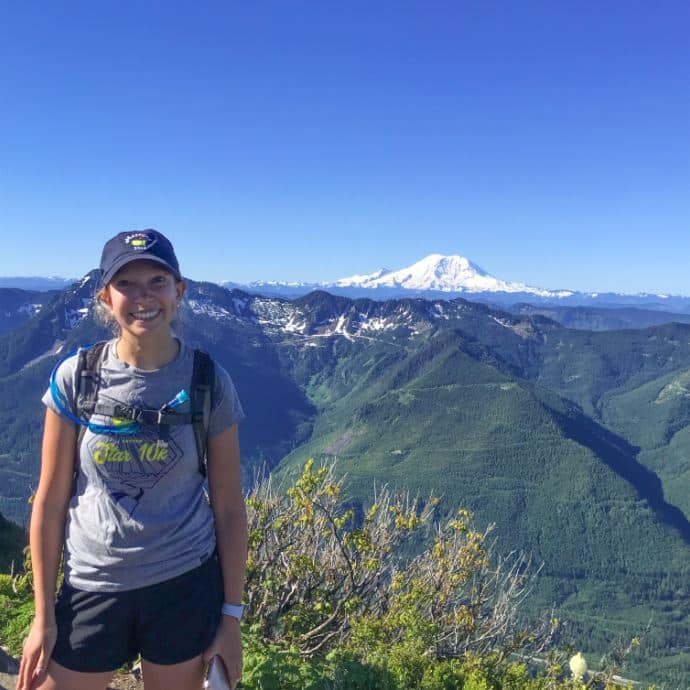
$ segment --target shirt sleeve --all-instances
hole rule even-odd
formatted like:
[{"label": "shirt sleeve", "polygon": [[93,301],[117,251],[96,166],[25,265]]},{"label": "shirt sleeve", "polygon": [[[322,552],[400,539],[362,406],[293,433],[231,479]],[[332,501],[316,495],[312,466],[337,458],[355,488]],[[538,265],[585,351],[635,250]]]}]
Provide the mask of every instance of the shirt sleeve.
[{"label": "shirt sleeve", "polygon": [[75,414],[75,403],[77,394],[75,381],[78,356],[76,354],[67,358],[60,363],[55,374],[54,383],[51,377],[48,388],[42,397],[42,401],[45,406],[66,419],[70,419],[69,414]]},{"label": "shirt sleeve", "polygon": [[245,415],[232,379],[225,369],[214,361],[215,371],[215,378],[213,398],[213,406],[211,411],[208,435],[212,437],[223,431],[227,428],[242,421]]}]

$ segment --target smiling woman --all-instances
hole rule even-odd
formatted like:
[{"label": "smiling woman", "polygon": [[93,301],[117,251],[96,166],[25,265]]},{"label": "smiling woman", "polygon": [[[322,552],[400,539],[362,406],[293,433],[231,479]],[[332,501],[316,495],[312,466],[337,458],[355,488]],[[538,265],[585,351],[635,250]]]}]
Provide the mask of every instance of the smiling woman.
[{"label": "smiling woman", "polygon": [[116,335],[122,337],[128,325],[136,321],[161,327],[165,338],[165,328],[170,326],[186,289],[172,245],[163,235],[154,231],[121,233],[107,243],[104,248],[101,261],[102,285],[96,296],[96,314],[101,320],[112,328]]},{"label": "smiling woman", "polygon": [[149,260],[139,260],[120,269],[112,281],[99,291],[98,299],[104,303],[119,329],[120,341],[130,343],[142,337],[159,339],[161,347],[169,342],[170,328],[177,311],[177,307],[186,289],[186,284],[157,263]]},{"label": "smiling woman", "polygon": [[[36,616],[23,650],[18,690],[94,690],[105,688],[114,670],[141,654],[145,687],[151,690],[195,690],[200,687],[205,664],[215,656],[221,657],[235,686],[242,670],[240,625],[247,541],[246,518],[240,483],[238,425],[244,415],[230,376],[207,356],[186,346],[171,329],[186,288],[173,247],[160,232],[149,230],[118,234],[105,245],[101,260],[102,287],[96,296],[99,309],[115,327],[116,338],[64,359],[55,367],[44,402],[47,407],[39,485],[33,505],[30,536],[34,572]],[[55,600],[56,577],[61,552],[64,556],[65,581]],[[212,373],[205,380],[201,368]]]}]

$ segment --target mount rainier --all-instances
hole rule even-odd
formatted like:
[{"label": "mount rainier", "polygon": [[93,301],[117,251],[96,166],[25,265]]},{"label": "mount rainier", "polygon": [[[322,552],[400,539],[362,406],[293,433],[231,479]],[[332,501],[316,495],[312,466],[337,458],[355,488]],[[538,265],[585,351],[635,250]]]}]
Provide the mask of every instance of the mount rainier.
[{"label": "mount rainier", "polygon": [[277,295],[285,297],[298,297],[314,290],[325,290],[333,294],[354,298],[363,297],[379,300],[403,297],[421,297],[429,299],[451,299],[457,297],[503,306],[513,305],[524,302],[544,306],[640,307],[650,309],[690,313],[690,297],[649,294],[587,293],[564,289],[552,290],[509,281],[495,277],[470,260],[460,255],[431,254],[412,265],[394,270],[383,268],[371,274],[353,275],[332,281],[310,282],[255,281],[247,284],[223,282],[223,286],[266,295]]},{"label": "mount rainier", "polygon": [[398,288],[406,290],[433,291],[448,293],[475,293],[490,292],[527,293],[542,297],[565,297],[573,295],[572,291],[550,291],[528,286],[523,284],[504,281],[496,278],[468,259],[459,255],[446,256],[439,254],[432,254],[406,268],[393,271],[383,269],[370,275],[347,277],[323,287],[384,288]]}]

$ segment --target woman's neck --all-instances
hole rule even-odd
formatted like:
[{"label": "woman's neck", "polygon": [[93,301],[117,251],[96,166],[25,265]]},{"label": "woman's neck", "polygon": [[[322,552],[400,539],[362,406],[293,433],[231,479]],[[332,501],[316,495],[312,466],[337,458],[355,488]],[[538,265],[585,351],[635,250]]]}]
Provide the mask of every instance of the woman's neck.
[{"label": "woman's neck", "polygon": [[133,338],[125,333],[120,335],[116,343],[116,352],[119,359],[136,368],[146,370],[155,370],[161,368],[175,359],[179,353],[180,345],[179,341],[171,334],[164,338]]}]

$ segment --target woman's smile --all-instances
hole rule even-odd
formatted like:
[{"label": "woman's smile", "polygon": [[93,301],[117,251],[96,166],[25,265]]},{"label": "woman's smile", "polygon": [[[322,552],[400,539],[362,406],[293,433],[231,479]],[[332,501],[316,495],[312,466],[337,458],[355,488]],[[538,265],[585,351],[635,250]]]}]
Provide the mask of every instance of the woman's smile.
[{"label": "woman's smile", "polygon": [[153,319],[163,311],[160,309],[151,309],[146,311],[140,311],[130,312],[130,314],[135,320],[149,321]]}]

